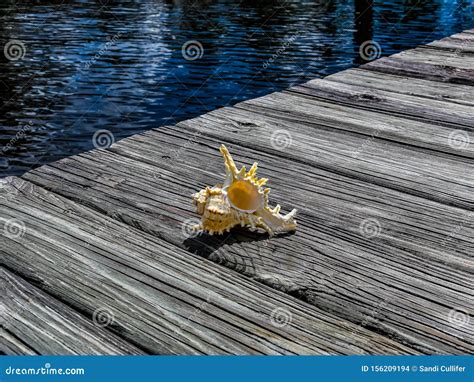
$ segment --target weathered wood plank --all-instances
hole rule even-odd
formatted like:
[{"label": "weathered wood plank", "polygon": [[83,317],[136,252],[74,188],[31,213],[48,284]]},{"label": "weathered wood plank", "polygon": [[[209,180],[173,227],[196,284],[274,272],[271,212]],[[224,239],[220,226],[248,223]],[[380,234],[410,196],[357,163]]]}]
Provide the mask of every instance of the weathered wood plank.
[{"label": "weathered wood plank", "polygon": [[474,36],[472,32],[472,31],[467,30],[450,36],[448,37],[462,40],[474,40]]},{"label": "weathered wood plank", "polygon": [[443,82],[462,84],[473,86],[474,84],[474,70],[470,69],[461,69],[443,65],[432,64],[424,62],[409,61],[393,56],[388,57],[384,57],[366,64],[360,67],[367,70],[371,70],[383,73],[405,76]]},{"label": "weathered wood plank", "polygon": [[[87,205],[175,244],[184,246],[227,266],[232,267],[274,287],[294,293],[329,311],[361,324],[374,309],[381,319],[370,323],[376,330],[393,336],[424,352],[460,352],[472,350],[472,342],[466,338],[465,329],[452,326],[446,318],[453,307],[468,309],[466,298],[471,284],[472,258],[472,223],[468,222],[466,231],[458,232],[455,228],[467,212],[412,197],[411,204],[404,194],[361,182],[283,158],[277,158],[265,153],[232,145],[236,160],[243,163],[261,159],[262,176],[269,176],[275,189],[274,198],[287,210],[293,207],[300,208],[299,232],[295,235],[268,241],[238,232],[222,239],[205,237],[184,241],[180,232],[183,221],[195,216],[189,195],[200,187],[221,181],[222,164],[216,149],[220,142],[228,142],[203,133],[193,134],[178,128],[168,127],[123,140],[112,147],[112,151],[121,155],[105,152],[93,152],[66,159],[26,174],[27,178],[67,197]],[[370,217],[380,222],[382,232],[375,240],[367,240],[360,232],[361,222]],[[446,233],[454,230],[453,236],[446,240]],[[214,130],[207,124],[207,132]]]},{"label": "weathered wood plank", "polygon": [[[179,210],[193,210],[187,190],[196,191],[196,187],[202,188],[207,184],[221,180],[222,164],[216,149],[219,142],[227,142],[208,135],[192,138],[192,150],[183,149],[180,143],[187,144],[186,138],[175,135],[178,129],[170,127],[157,133],[153,132],[127,139],[111,148],[114,153],[82,154],[25,174],[26,178],[47,188],[79,201],[89,202],[86,191],[92,187],[90,196],[101,197],[101,200],[91,200],[91,207],[98,208],[107,201],[111,190],[117,191],[109,206],[104,204],[103,212],[110,213],[116,201],[120,204],[126,199],[133,203],[135,195],[125,199],[121,198],[140,186],[140,182],[150,187],[143,195],[156,194],[159,202],[163,198],[171,211],[177,210],[175,203],[179,203]],[[307,202],[316,203],[319,217],[335,223],[346,215],[357,215],[358,208],[363,205],[385,212],[389,230],[395,239],[407,238],[402,247],[410,246],[409,241],[415,239],[417,244],[436,250],[441,244],[446,249],[457,253],[459,257],[469,259],[473,245],[471,225],[466,223],[466,231],[457,232],[456,227],[464,215],[469,215],[468,211],[440,204],[346,177],[300,163],[295,164],[284,158],[276,158],[271,155],[233,144],[241,161],[250,163],[257,157],[266,162],[261,168],[269,174],[276,172],[272,179],[280,198],[304,206]],[[174,154],[180,149],[187,154],[180,158],[180,162],[200,163],[200,158],[208,164],[203,168],[194,166],[175,169]],[[148,163],[154,166],[143,165],[139,162],[128,161],[128,169],[121,169],[124,156]],[[462,244],[446,242],[446,233],[452,231],[454,240],[462,240]],[[349,229],[358,228],[357,218],[349,225],[347,220],[342,225]],[[285,179],[286,172],[282,167],[292,170],[292,184]],[[417,227],[422,220],[430,235]],[[331,210],[326,211],[324,206],[331,203]],[[438,221],[439,215],[443,214],[443,224]],[[305,185],[301,191],[297,192],[301,183]],[[81,193],[74,190],[81,184]],[[186,179],[181,182],[176,181],[175,177]],[[361,201],[358,195],[366,195],[365,199]],[[196,174],[190,178],[188,183],[189,172]],[[400,215],[397,219],[393,219],[394,214]],[[317,198],[323,199],[320,206]],[[421,250],[416,245],[413,250]],[[307,199],[308,193],[314,195]],[[426,207],[419,207],[424,202]],[[211,176],[212,181],[207,180]]]},{"label": "weathered wood plank", "polygon": [[353,85],[337,82],[317,79],[308,82],[302,85],[290,88],[290,91],[298,94],[302,94],[326,101],[333,102],[339,105],[346,105],[355,107],[384,113],[392,116],[395,115],[436,124],[443,123],[447,126],[474,131],[474,107],[471,105],[462,105],[429,98],[390,92],[384,90],[373,88],[369,88],[365,86]]},{"label": "weathered wood plank", "polygon": [[[233,142],[242,163],[251,163],[256,156],[265,158],[267,164],[261,169],[266,169],[268,177],[275,172],[273,184],[277,187],[277,200],[289,200],[300,203],[304,208],[325,192],[330,199],[336,199],[330,204],[341,203],[340,215],[334,222],[343,220],[343,214],[357,215],[357,209],[350,206],[355,204],[373,207],[381,203],[380,209],[388,213],[396,213],[404,215],[395,222],[402,223],[397,228],[394,220],[388,229],[398,238],[416,239],[417,243],[435,249],[442,244],[445,248],[471,259],[474,241],[474,231],[469,230],[472,226],[468,220],[465,225],[466,231],[461,235],[455,229],[462,217],[474,215],[463,209],[448,207],[381,187],[351,179],[300,163],[293,163],[288,159],[265,154],[245,147],[254,138],[250,138],[240,146]],[[158,146],[167,148],[162,155],[173,154],[188,143],[181,135],[179,129],[170,127],[157,133],[152,131],[142,136],[135,137],[114,147],[112,151],[156,165],[173,173],[171,164],[148,159],[155,153],[163,152]],[[207,164],[204,172],[199,168],[192,170],[196,165],[182,171],[174,171],[187,179],[188,171],[195,171],[199,174],[200,188],[205,187],[206,173],[210,172],[216,174],[223,168],[215,148],[221,142],[228,144],[235,140],[229,137],[224,140],[209,134],[213,129],[208,122],[205,130],[199,130],[191,137],[193,149],[180,159],[184,162],[199,163],[199,158],[204,159]],[[431,233],[436,233],[425,242],[426,231],[421,236],[407,226],[416,227],[422,219]],[[463,241],[461,245],[457,242],[452,248],[445,242],[446,232],[454,232],[452,237]],[[344,205],[338,190],[345,189],[347,194],[348,205]],[[332,206],[325,217],[325,221],[330,221],[336,207]],[[440,225],[436,217],[443,213],[443,218],[447,225]],[[285,177],[289,171],[292,176],[291,185]],[[358,195],[365,195],[368,200],[363,202]],[[87,165],[95,166],[94,161],[86,161]],[[416,218],[412,215],[416,210],[420,213]],[[396,200],[394,203],[380,201],[382,200]],[[307,199],[308,194],[318,196]],[[214,178],[217,183],[222,175]],[[287,209],[291,209],[291,203],[287,203]],[[404,248],[410,247],[408,243],[404,243]],[[322,206],[318,205],[318,211],[322,211]],[[137,156],[141,147],[144,151]],[[351,226],[357,226],[356,219]],[[419,206],[425,202],[425,208]],[[426,218],[431,215],[432,221]],[[303,184],[304,188],[299,187]]]},{"label": "weathered wood plank", "polygon": [[[241,104],[236,108],[219,110],[179,125],[188,128],[195,128],[217,137],[225,133],[234,142],[283,156],[297,159],[301,162],[373,183],[444,203],[472,210],[474,206],[474,180],[471,174],[474,172],[474,163],[469,159],[397,143],[391,141],[395,140],[448,152],[459,152],[469,157],[473,158],[474,140],[466,139],[466,144],[458,149],[454,145],[450,145],[450,135],[454,130],[445,130],[440,127],[425,125],[427,130],[423,131],[423,126],[409,123],[402,124],[403,120],[392,121],[353,109],[352,113],[346,109],[329,109],[320,104],[300,97],[276,93],[265,97]],[[276,130],[283,138],[291,142],[291,148],[280,151],[271,146],[272,136]],[[461,137],[474,135],[460,130]],[[346,132],[348,131],[361,132],[368,136]]]},{"label": "weathered wood plank", "polygon": [[470,86],[456,84],[444,83],[389,74],[366,70],[359,68],[346,70],[324,78],[327,81],[339,82],[353,85],[366,87],[368,92],[371,88],[408,95],[414,95],[439,100],[447,101],[469,106],[474,106],[474,87]]},{"label": "weathered wood plank", "polygon": [[[431,81],[474,85],[474,56],[459,46],[470,45],[469,31],[437,46],[421,47],[370,63],[361,69],[373,82],[369,85],[351,80],[321,80],[206,115],[190,121],[126,139],[106,151],[97,151],[69,158],[26,174],[26,178],[56,194],[12,178],[3,199],[4,212],[0,219],[22,218],[26,223],[24,235],[11,237],[0,251],[7,266],[18,271],[88,316],[100,302],[117,318],[110,329],[152,353],[264,353],[268,354],[400,352],[418,351],[428,353],[474,353],[472,298],[474,266],[474,206],[472,98],[465,100],[466,86],[439,86]],[[225,236],[188,238],[184,229],[194,215],[189,195],[201,187],[221,181],[222,164],[216,149],[223,142],[230,146],[238,162],[262,161],[262,175],[270,177],[276,189],[272,196],[286,209],[300,208],[298,233],[272,238],[237,230]],[[406,91],[392,77],[390,90],[375,80],[380,72],[423,79]],[[275,312],[276,301],[284,301],[283,307],[296,315],[287,326],[268,325],[268,316]],[[195,256],[200,255],[245,274],[247,278]],[[22,348],[11,333],[5,332],[12,349]],[[312,303],[313,307],[273,290],[278,289]],[[466,142],[453,141],[453,135],[462,133]]]},{"label": "weathered wood plank", "polygon": [[[249,124],[253,121],[262,128],[282,129],[297,134],[309,135],[327,143],[331,139],[339,139],[333,142],[341,148],[336,150],[337,154],[341,149],[342,158],[354,165],[364,165],[364,163],[352,162],[357,159],[359,151],[365,151],[372,146],[387,146],[389,157],[395,159],[399,157],[397,153],[400,149],[405,151],[404,155],[426,157],[415,150],[406,151],[407,146],[392,145],[387,141],[392,141],[448,153],[472,158],[474,154],[472,140],[468,139],[473,132],[466,130],[458,130],[438,124],[433,124],[356,108],[323,101],[309,97],[298,97],[292,94],[273,93],[267,96],[237,104],[234,108],[225,109],[207,114],[207,116],[221,115],[227,125],[234,124],[234,129],[240,124]],[[315,149],[332,151],[333,146],[319,147],[318,142],[313,142]],[[457,142],[452,138],[459,134],[461,138],[466,137],[466,142]],[[387,153],[383,153],[380,159],[381,164],[387,161]],[[429,150],[428,155],[440,155]],[[358,134],[345,134],[346,131]],[[457,162],[457,158],[451,157],[453,161]],[[332,132],[333,128],[341,132]],[[373,157],[373,161],[379,161]]]},{"label": "weathered wood plank", "polygon": [[0,354],[11,355],[37,355],[37,353],[27,345],[17,338],[11,333],[7,331],[7,330],[0,326]]},{"label": "weathered wood plank", "polygon": [[21,278],[0,266],[0,287],[2,291],[0,313],[1,325],[4,329],[1,336],[5,338],[5,345],[0,349],[7,353],[29,354],[33,352],[39,354],[55,354],[59,355],[76,354],[90,355],[95,354],[107,354],[111,355],[120,354],[144,354],[141,350],[93,323],[92,319],[87,319],[76,312],[66,305],[52,298]]},{"label": "weathered wood plank", "polygon": [[[150,352],[162,354],[198,354],[202,353],[271,354],[380,353],[411,352],[405,346],[336,317],[310,305],[241,276],[201,258],[192,256],[173,245],[58,196],[25,182],[11,177],[6,187],[6,197],[0,198],[1,212],[0,219],[4,223],[14,219],[25,224],[21,235],[6,237],[4,245],[0,249],[2,263],[40,284],[42,289],[54,296],[58,296],[72,306],[90,315],[99,308],[108,313],[110,329]],[[119,214],[121,207],[112,212]]]},{"label": "weathered wood plank", "polygon": [[444,66],[460,69],[474,70],[474,56],[468,54],[439,50],[435,50],[423,48],[416,48],[414,49],[406,50],[391,56],[393,58],[398,58],[405,61],[430,64]]},{"label": "weathered wood plank", "polygon": [[[474,53],[474,38],[462,38],[462,35],[461,38],[457,38],[449,37],[434,41],[428,44],[427,43],[427,47],[433,47],[439,49],[439,48],[443,49],[447,49],[454,52],[465,53]],[[467,36],[472,36],[471,34]]]}]

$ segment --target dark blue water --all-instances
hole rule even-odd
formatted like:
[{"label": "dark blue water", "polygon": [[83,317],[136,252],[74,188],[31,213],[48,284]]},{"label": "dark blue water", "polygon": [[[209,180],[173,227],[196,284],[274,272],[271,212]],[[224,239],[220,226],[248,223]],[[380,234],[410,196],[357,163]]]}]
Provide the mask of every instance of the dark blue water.
[{"label": "dark blue water", "polygon": [[373,8],[367,10],[364,1],[296,1],[237,1],[165,1],[151,0],[91,1],[11,1],[0,1],[0,176],[20,174],[41,164],[92,148],[94,133],[101,129],[109,130],[116,140],[135,133],[195,116],[222,106],[228,105],[358,65],[364,61],[359,54],[359,45],[367,40],[374,40],[381,46],[381,55],[388,55],[474,26],[473,3],[469,1],[413,0],[375,1]]}]

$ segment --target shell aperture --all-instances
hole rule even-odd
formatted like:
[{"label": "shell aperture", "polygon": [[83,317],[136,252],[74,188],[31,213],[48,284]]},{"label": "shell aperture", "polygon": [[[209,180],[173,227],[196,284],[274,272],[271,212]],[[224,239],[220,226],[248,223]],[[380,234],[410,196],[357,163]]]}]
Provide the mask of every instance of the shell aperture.
[{"label": "shell aperture", "polygon": [[207,187],[193,195],[193,200],[201,217],[201,222],[193,229],[209,232],[210,234],[227,232],[236,225],[248,226],[253,230],[261,227],[271,236],[277,233],[296,230],[295,209],[286,215],[281,215],[279,205],[272,209],[268,205],[268,196],[270,189],[264,187],[268,179],[264,178],[259,179],[256,174],[258,165],[256,161],[247,173],[245,166],[238,170],[233,159],[225,146],[221,144],[220,151],[224,158],[226,175],[223,185],[219,184],[211,188]]}]

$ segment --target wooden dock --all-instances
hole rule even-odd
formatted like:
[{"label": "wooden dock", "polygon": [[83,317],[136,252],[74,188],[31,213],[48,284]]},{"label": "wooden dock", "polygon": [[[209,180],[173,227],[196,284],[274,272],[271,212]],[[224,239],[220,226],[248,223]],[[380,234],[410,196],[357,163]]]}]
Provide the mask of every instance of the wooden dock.
[{"label": "wooden dock", "polygon": [[[162,127],[119,141],[107,149],[94,150],[45,165],[23,175],[0,180],[1,327],[0,353],[18,354],[474,354],[474,29],[419,47],[283,91],[218,110],[173,126]],[[298,231],[294,234],[273,237],[240,229],[221,236],[189,235],[188,226],[198,218],[191,201],[191,193],[223,181],[224,165],[217,147],[224,142],[239,165],[259,161],[261,176],[270,178],[270,204],[281,203],[283,212],[298,208]]]}]

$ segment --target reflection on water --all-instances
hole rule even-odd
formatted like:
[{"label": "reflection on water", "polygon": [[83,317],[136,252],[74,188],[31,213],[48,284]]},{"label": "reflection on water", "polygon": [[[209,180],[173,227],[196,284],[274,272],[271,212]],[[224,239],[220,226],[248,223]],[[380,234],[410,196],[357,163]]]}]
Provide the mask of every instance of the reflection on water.
[{"label": "reflection on water", "polygon": [[369,39],[377,40],[384,56],[472,27],[474,19],[471,2],[439,0],[403,0],[375,1],[373,9],[367,9],[368,0],[326,0],[308,1],[298,0],[190,1],[128,0],[25,1],[5,0],[0,3],[0,47],[2,51],[12,39],[22,43],[0,55],[0,176],[21,174],[31,168],[93,147],[92,136],[100,129],[110,130],[116,139],[149,129],[195,116],[222,106],[269,93],[312,78],[323,76],[360,64],[359,45]]}]

